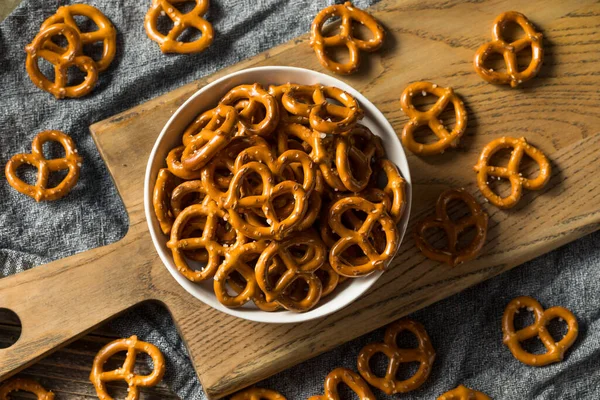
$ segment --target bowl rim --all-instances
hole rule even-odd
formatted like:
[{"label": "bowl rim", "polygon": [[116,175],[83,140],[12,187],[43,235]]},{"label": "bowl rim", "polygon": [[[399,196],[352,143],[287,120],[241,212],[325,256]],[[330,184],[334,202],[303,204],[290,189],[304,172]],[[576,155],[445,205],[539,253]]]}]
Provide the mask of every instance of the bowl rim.
[{"label": "bowl rim", "polygon": [[[165,124],[155,141],[149,156],[144,177],[144,212],[150,235],[155,249],[164,266],[183,289],[195,298],[212,308],[233,316],[254,322],[283,324],[303,322],[324,317],[344,308],[358,299],[371,288],[385,271],[376,271],[363,279],[371,278],[356,294],[345,299],[339,300],[335,306],[325,310],[314,309],[301,313],[292,313],[288,311],[275,312],[257,311],[250,313],[244,313],[242,308],[233,309],[223,306],[219,303],[217,307],[208,303],[190,290],[185,286],[195,283],[188,280],[178,271],[170,265],[172,260],[160,244],[156,227],[153,223],[155,216],[152,202],[154,181],[151,177],[155,159],[161,143],[165,138],[170,128],[191,103],[211,89],[241,75],[259,72],[265,73],[286,71],[292,74],[299,73],[312,75],[325,80],[332,80],[344,90],[348,92],[358,100],[362,108],[370,114],[385,131],[393,132],[397,136],[393,127],[382,112],[378,108],[356,89],[336,77],[312,70],[303,68],[286,66],[263,66],[243,69],[223,76],[205,85],[192,94],[184,103],[180,105]],[[395,158],[400,158],[404,161],[402,166],[398,165],[402,175],[406,182],[406,203],[404,213],[399,223],[400,231],[399,249],[405,236],[412,206],[412,182],[406,154],[401,143],[398,147],[399,153]],[[290,313],[284,318],[276,318],[285,312]]]}]

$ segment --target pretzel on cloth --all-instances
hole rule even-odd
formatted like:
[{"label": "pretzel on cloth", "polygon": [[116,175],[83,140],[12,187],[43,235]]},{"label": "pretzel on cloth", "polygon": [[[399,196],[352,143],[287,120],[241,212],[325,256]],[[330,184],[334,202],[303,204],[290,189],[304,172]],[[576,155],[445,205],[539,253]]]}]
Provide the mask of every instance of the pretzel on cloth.
[{"label": "pretzel on cloth", "polygon": [[[401,107],[404,112],[410,119],[404,127],[401,138],[403,145],[416,154],[425,156],[443,153],[448,147],[456,147],[466,128],[467,122],[467,113],[465,109],[463,101],[455,94],[452,88],[444,88],[429,82],[415,82],[407,87],[402,94],[401,99]],[[420,111],[416,109],[413,103],[413,97],[420,94],[424,94],[429,93],[439,98],[432,107],[426,111]],[[428,144],[420,143],[415,140],[414,134],[417,128],[424,125],[428,125],[432,132],[437,136],[439,140],[433,143]],[[439,117],[451,101],[453,105],[457,122],[451,132],[447,130],[443,122]]]},{"label": "pretzel on cloth", "polygon": [[491,398],[483,393],[466,387],[460,384],[458,387],[439,396],[437,400],[491,400]]},{"label": "pretzel on cloth", "polygon": [[[541,68],[543,61],[543,57],[542,34],[536,31],[535,28],[527,18],[523,14],[513,11],[509,11],[499,15],[495,20],[492,29],[492,41],[484,44],[475,52],[474,63],[475,70],[479,76],[488,82],[495,84],[510,84],[513,88],[519,86],[518,85],[535,77]],[[516,23],[524,30],[525,36],[513,42],[506,42],[503,37],[503,31],[509,22]],[[506,65],[506,72],[495,71],[485,66],[486,59],[493,53],[502,54]],[[527,48],[531,46],[532,52],[532,59],[526,70],[520,71],[517,60],[517,53]]]},{"label": "pretzel on cloth", "polygon": [[237,393],[231,397],[231,400],[287,400],[284,396],[274,390],[252,387]]},{"label": "pretzel on cloth", "polygon": [[[96,62],[91,58],[82,54],[82,41],[77,29],[65,24],[54,24],[42,29],[34,39],[25,49],[27,53],[26,62],[26,69],[32,82],[41,89],[50,93],[58,99],[67,97],[74,98],[83,96],[91,92],[98,80],[98,70]],[[75,67],[86,74],[82,83],[69,86],[68,81],[68,71],[69,67]],[[51,42],[53,37],[62,36],[67,40],[67,47],[58,53],[44,47]],[[45,59],[54,66],[54,82],[48,79],[39,69],[39,58]]]},{"label": "pretzel on cloth", "polygon": [[38,400],[54,400],[54,393],[48,391],[37,382],[31,379],[16,378],[7,381],[3,383],[0,387],[0,400],[9,400],[9,395],[11,392],[20,391],[28,392],[34,394]]},{"label": "pretzel on cloth", "polygon": [[[132,336],[129,338],[116,340],[108,344],[101,349],[95,357],[90,375],[90,379],[96,390],[98,397],[102,400],[112,400],[107,391],[106,382],[121,381],[125,381],[128,385],[128,393],[127,400],[138,400],[140,393],[139,387],[148,387],[155,386],[163,377],[165,370],[165,361],[163,356],[159,349],[152,344],[138,340],[137,336]],[[148,376],[137,375],[134,371],[137,354],[142,351],[151,357],[153,365],[153,370]],[[127,352],[125,360],[121,367],[111,371],[104,371],[104,365],[112,356],[123,351]]]},{"label": "pretzel on cloth", "polygon": [[[60,24],[66,24],[75,30],[79,35],[82,45],[90,45],[101,41],[104,49],[100,60],[95,61],[98,72],[105,71],[110,65],[113,60],[116,53],[116,40],[117,34],[116,30],[109,19],[99,10],[91,5],[83,4],[75,4],[59,7],[55,14],[46,19],[41,26],[41,32],[51,25]],[[99,29],[89,32],[81,32],[81,31],[74,16],[82,16],[92,20]],[[51,40],[44,42],[43,48],[58,54],[61,54],[66,50]]]},{"label": "pretzel on cloth", "polygon": [[[448,264],[453,267],[462,263],[476,258],[485,243],[488,225],[488,216],[471,194],[461,189],[448,189],[441,194],[437,201],[435,215],[425,218],[415,226],[415,244],[427,258]],[[469,208],[470,214],[456,221],[448,216],[448,205],[454,200],[459,200]],[[426,232],[434,228],[439,228],[443,230],[447,237],[446,247],[439,249],[433,246],[426,238]],[[475,236],[468,245],[461,249],[458,249],[459,236],[471,227],[475,228]]]},{"label": "pretzel on cloth", "polygon": [[[406,319],[395,322],[386,329],[384,343],[372,343],[367,345],[360,351],[357,362],[357,368],[362,377],[371,385],[378,388],[388,395],[413,391],[420,387],[429,377],[435,357],[435,352],[425,328],[418,322]],[[385,376],[380,378],[372,371],[369,363],[371,358],[378,353],[384,354],[389,360]],[[397,371],[402,363],[420,362],[420,366],[416,373],[409,378],[401,381],[396,378]],[[397,343],[397,335],[404,331],[409,331],[418,339],[418,348],[398,348]]]},{"label": "pretzel on cloth", "polygon": [[308,400],[340,400],[338,389],[339,383],[344,383],[362,400],[375,400],[376,398],[366,382],[356,373],[348,369],[339,367],[331,371],[326,377],[324,385],[325,393],[322,395],[317,395],[309,397]]},{"label": "pretzel on cloth", "polygon": [[[79,155],[74,142],[71,137],[59,131],[53,130],[49,130],[39,133],[32,142],[32,152],[27,154],[17,154],[12,157],[6,165],[5,172],[8,183],[17,191],[33,198],[37,201],[48,201],[57,200],[67,195],[76,184],[78,180],[82,159]],[[55,141],[61,144],[65,151],[65,156],[61,158],[51,159],[46,159],[43,154],[43,144],[49,141]],[[37,169],[37,177],[35,185],[30,185],[20,179],[17,174],[17,169],[24,164],[31,165]],[[48,181],[51,172],[61,171],[62,170],[68,170],[68,173],[58,185],[52,188],[48,188]]]},{"label": "pretzel on cloth", "polygon": [[[532,366],[543,366],[563,360],[565,352],[573,345],[578,335],[578,321],[572,312],[565,308],[556,306],[545,310],[537,300],[527,296],[521,296],[512,300],[507,306],[502,318],[503,341],[508,347],[515,358],[525,364]],[[523,307],[533,312],[535,320],[532,324],[515,332],[514,317]],[[567,323],[568,330],[564,337],[557,343],[547,329],[550,321],[557,318]],[[541,354],[531,354],[522,348],[521,342],[538,336],[548,352]]]},{"label": "pretzel on cloth", "polygon": [[248,100],[255,106],[261,104],[265,109],[265,117],[261,121],[254,123],[249,119],[249,116],[244,117],[244,112],[240,113],[240,126],[238,135],[250,135],[269,136],[276,128],[279,122],[279,107],[274,97],[270,94],[259,84],[251,85],[240,85],[232,89],[221,99],[220,103],[223,104],[233,106],[238,102],[242,100]]},{"label": "pretzel on cloth", "polygon": [[[212,24],[203,18],[209,7],[209,0],[196,0],[196,5],[193,10],[183,13],[176,8],[175,5],[188,2],[190,0],[153,0],[152,4],[145,17],[145,29],[150,39],[158,43],[163,53],[180,53],[184,54],[201,52],[207,48],[213,42],[214,32]],[[178,41],[178,37],[188,28],[194,28],[201,32],[201,36],[196,40],[189,42]],[[169,17],[173,22],[173,28],[169,31],[167,35],[163,35],[158,28],[158,20],[161,14]]]},{"label": "pretzel on cloth", "polygon": [[[477,183],[480,190],[485,198],[498,207],[505,209],[514,207],[518,202],[522,196],[523,188],[530,190],[539,190],[543,188],[551,178],[551,166],[546,156],[538,149],[528,144],[525,138],[502,137],[494,140],[484,147],[474,168],[477,173]],[[527,155],[537,163],[539,167],[539,175],[533,179],[525,179],[519,171],[521,162],[524,155]],[[489,178],[494,177],[508,179],[511,185],[511,193],[506,197],[502,197],[493,192],[489,185]],[[492,166],[488,165],[494,154],[501,150],[508,148],[513,148],[507,167]]]},{"label": "pretzel on cloth", "polygon": [[153,205],[154,211],[162,231],[165,235],[169,235],[175,218],[176,216],[171,207],[171,196],[175,188],[182,182],[166,168],[161,168],[157,176],[153,192]]},{"label": "pretzel on cloth", "polygon": [[372,133],[367,127],[358,124],[349,130],[336,135],[334,139],[335,152],[335,162],[339,176],[346,189],[352,192],[359,192],[365,189],[369,182],[372,173],[371,164],[374,158],[383,156],[383,149]]},{"label": "pretzel on cloth", "polygon": [[[314,49],[321,64],[326,68],[334,72],[341,74],[350,74],[354,72],[358,69],[360,60],[360,51],[372,52],[378,49],[382,46],[384,37],[384,30],[370,14],[353,6],[349,1],[343,4],[329,6],[318,13],[311,25],[311,35],[310,44]],[[343,64],[332,60],[327,53],[327,48],[340,46],[347,46],[349,53],[349,61]],[[341,17],[340,32],[333,36],[323,36],[323,27],[326,21],[333,17]],[[359,23],[367,28],[373,36],[370,40],[360,40],[354,36],[353,27],[353,22]]]}]

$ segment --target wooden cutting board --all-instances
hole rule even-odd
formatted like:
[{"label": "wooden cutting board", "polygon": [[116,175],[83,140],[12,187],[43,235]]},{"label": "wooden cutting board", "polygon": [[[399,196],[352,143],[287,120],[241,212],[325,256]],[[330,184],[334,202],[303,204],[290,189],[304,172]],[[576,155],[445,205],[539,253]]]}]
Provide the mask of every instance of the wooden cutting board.
[{"label": "wooden cutting board", "polygon": [[[392,267],[367,294],[348,307],[328,317],[294,326],[251,323],[213,310],[184,292],[162,265],[151,242],[143,212],[143,178],[149,152],[161,128],[176,108],[199,88],[218,77],[246,67],[264,65],[290,65],[322,70],[304,36],[92,126],[92,134],[117,186],[129,214],[131,228],[123,240],[0,280],[0,305],[18,313],[24,330],[17,344],[0,351],[0,379],[10,375],[130,307],[144,301],[159,301],[169,309],[189,350],[200,379],[210,398],[219,398],[489,278],[600,228],[600,5],[594,0],[479,1],[475,2],[412,0],[396,1],[384,0],[371,10],[387,29],[386,47],[364,59],[360,73],[343,78],[376,104],[399,133],[407,119],[399,108],[399,96],[407,84],[421,79],[453,87],[464,100],[469,112],[469,126],[459,148],[436,157],[421,159],[408,153],[413,180],[413,213],[410,224],[431,213],[436,196],[447,187],[464,187],[483,201],[474,184],[473,166],[483,145],[502,135],[525,136],[548,155],[553,165],[553,178],[542,192],[527,192],[517,208],[505,212],[486,204],[490,218],[489,238],[480,259],[452,268],[424,259],[408,234]],[[472,59],[477,47],[490,39],[491,23],[497,14],[513,9],[523,12],[543,31],[546,58],[539,76],[518,90],[486,84],[473,72]]]}]

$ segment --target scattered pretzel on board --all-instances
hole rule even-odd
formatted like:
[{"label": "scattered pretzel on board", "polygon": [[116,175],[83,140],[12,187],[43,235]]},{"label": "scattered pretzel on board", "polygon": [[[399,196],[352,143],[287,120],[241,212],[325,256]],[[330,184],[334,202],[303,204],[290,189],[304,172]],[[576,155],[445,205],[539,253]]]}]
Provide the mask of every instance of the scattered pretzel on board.
[{"label": "scattered pretzel on board", "polygon": [[11,392],[20,391],[32,393],[36,396],[38,400],[54,400],[55,396],[51,391],[48,391],[37,382],[33,380],[29,379],[18,378],[14,378],[5,382],[0,385],[0,400],[9,400],[9,395]]}]

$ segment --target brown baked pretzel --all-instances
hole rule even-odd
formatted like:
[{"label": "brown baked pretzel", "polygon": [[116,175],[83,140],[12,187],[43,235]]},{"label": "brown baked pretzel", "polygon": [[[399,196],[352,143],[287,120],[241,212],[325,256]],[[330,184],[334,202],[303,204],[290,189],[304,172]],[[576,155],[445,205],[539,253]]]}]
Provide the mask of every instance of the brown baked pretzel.
[{"label": "brown baked pretzel", "polygon": [[[84,96],[93,90],[98,78],[98,72],[96,63],[92,58],[82,55],[82,41],[76,29],[66,24],[51,25],[40,31],[31,44],[27,45],[25,49],[27,53],[26,62],[26,68],[31,81],[41,89],[50,93],[58,99],[66,97],[74,98]],[[53,38],[60,35],[64,36],[68,43],[66,49],[62,49],[59,54],[44,47]],[[69,67],[76,67],[86,74],[85,78],[80,84],[68,86],[68,71]],[[48,79],[39,69],[39,61],[41,57],[54,66],[54,82]]]},{"label": "brown baked pretzel", "polygon": [[232,396],[230,400],[287,400],[284,396],[274,390],[252,387],[239,392]]},{"label": "brown baked pretzel", "polygon": [[328,262],[325,262],[322,267],[315,271],[315,275],[321,280],[322,288],[321,299],[332,293],[336,288],[338,284],[342,281],[340,276],[333,269]]},{"label": "brown baked pretzel", "polygon": [[[163,356],[159,349],[152,344],[138,340],[137,336],[132,336],[129,338],[116,340],[108,344],[101,349],[95,357],[90,375],[90,379],[93,384],[100,399],[107,400],[112,400],[107,391],[106,382],[121,381],[125,381],[128,385],[128,393],[127,400],[138,400],[140,393],[139,387],[148,387],[155,386],[163,377],[165,370],[165,361]],[[138,352],[143,352],[147,354],[151,357],[153,365],[153,371],[148,375],[143,376],[135,374],[134,369]],[[125,360],[121,367],[111,371],[104,371],[104,365],[112,356],[123,351],[127,352]]]},{"label": "brown baked pretzel", "polygon": [[[565,308],[556,306],[545,310],[537,300],[527,296],[521,296],[514,299],[507,305],[502,319],[503,341],[508,347],[515,358],[525,364],[532,366],[543,366],[563,360],[565,352],[573,345],[578,335],[578,322],[572,312]],[[514,318],[521,308],[526,308],[533,312],[535,320],[532,324],[515,332]],[[568,331],[560,341],[556,342],[548,330],[549,321],[557,318],[565,321],[568,327]],[[521,342],[538,336],[548,352],[541,354],[531,354],[522,348]]]},{"label": "brown baked pretzel", "polygon": [[48,391],[44,388],[37,382],[30,379],[16,378],[7,381],[3,383],[0,387],[0,400],[9,400],[9,393],[16,391],[23,391],[35,394],[38,400],[54,400],[54,393]]},{"label": "brown baked pretzel", "polygon": [[[348,93],[339,88],[327,86],[321,86],[314,91],[313,98],[315,105],[310,108],[309,121],[312,128],[319,132],[330,134],[335,134],[343,132],[353,127],[358,120],[362,119],[364,112],[360,107],[357,100]],[[327,99],[332,99],[342,104],[341,106],[328,101]]]},{"label": "brown baked pretzel", "polygon": [[[501,14],[495,20],[492,29],[492,41],[484,44],[477,51],[474,58],[474,67],[478,75],[488,82],[495,84],[509,84],[513,87],[517,87],[521,83],[529,80],[536,76],[542,66],[543,60],[542,34],[536,31],[534,27],[531,23],[523,14],[513,11],[509,11]],[[519,25],[523,29],[525,36],[513,42],[507,42],[503,39],[502,32],[509,22],[513,22]],[[485,66],[486,59],[493,53],[497,53],[503,56],[506,66],[506,72],[493,71],[492,69]],[[531,45],[532,53],[532,58],[528,67],[520,72],[517,60],[517,53],[523,50]]]},{"label": "brown baked pretzel", "polygon": [[185,149],[185,146],[180,146],[172,149],[168,154],[166,160],[167,167],[170,172],[176,176],[182,179],[187,180],[193,180],[200,179],[202,174],[201,170],[196,171],[185,169],[181,162],[181,157]]},{"label": "brown baked pretzel", "polygon": [[265,118],[257,123],[253,123],[248,117],[244,118],[244,114],[240,115],[240,126],[238,135],[250,135],[269,136],[276,128],[279,122],[279,107],[274,97],[271,95],[258,84],[252,85],[240,85],[230,90],[220,101],[223,104],[232,106],[241,100],[248,100],[254,103],[255,107],[259,102],[265,109]]},{"label": "brown baked pretzel", "polygon": [[[419,323],[408,319],[404,319],[395,322],[386,329],[384,343],[372,343],[367,345],[360,351],[357,362],[357,368],[362,377],[371,385],[378,388],[388,395],[413,391],[420,387],[429,377],[435,357],[435,352],[425,328]],[[369,363],[371,358],[378,353],[384,354],[389,360],[385,376],[380,378],[371,369]],[[416,373],[408,379],[401,381],[396,378],[397,371],[401,363],[419,362],[420,366]],[[404,331],[409,331],[418,339],[418,348],[398,348],[397,343],[397,335]]]},{"label": "brown baked pretzel", "polygon": [[390,197],[392,202],[388,212],[396,224],[399,222],[404,212],[406,204],[406,194],[405,192],[406,182],[400,173],[397,166],[389,160],[384,158],[379,161],[379,166],[386,176],[386,184],[382,191]]},{"label": "brown baked pretzel", "polygon": [[[453,267],[462,263],[476,258],[485,243],[488,225],[488,216],[471,194],[461,189],[448,189],[441,194],[437,201],[435,215],[425,218],[415,226],[415,244],[427,258],[445,263]],[[435,247],[426,239],[426,231],[435,228],[439,228],[444,231],[447,237],[446,245],[442,250]],[[456,221],[449,217],[447,207],[454,200],[459,200],[469,208],[470,214]],[[471,227],[475,229],[475,236],[467,246],[458,249],[459,236]]]},{"label": "brown baked pretzel", "polygon": [[[153,0],[152,4],[145,17],[145,29],[150,39],[158,43],[163,53],[180,53],[185,54],[201,52],[207,48],[213,42],[214,32],[212,24],[203,18],[209,7],[209,0],[195,0],[196,4],[193,10],[183,13],[176,8],[175,5],[188,2],[191,0]],[[178,37],[188,28],[194,28],[201,32],[201,36],[196,40],[189,42],[184,42],[178,41]],[[173,28],[169,31],[167,35],[163,35],[158,28],[158,20],[161,14],[166,15],[173,21]]]},{"label": "brown baked pretzel", "polygon": [[193,122],[187,127],[182,136],[182,143],[185,147],[192,141],[193,137],[199,134],[208,124],[214,118],[216,111],[218,107],[214,108],[206,111],[199,114]]},{"label": "brown baked pretzel", "polygon": [[[456,147],[466,128],[467,122],[467,113],[465,109],[463,101],[455,94],[452,88],[444,88],[429,82],[415,82],[407,87],[402,94],[401,99],[401,107],[405,114],[410,118],[409,122],[405,125],[401,137],[403,145],[411,151],[416,154],[425,156],[443,153],[448,147]],[[432,107],[426,111],[418,111],[413,104],[413,96],[419,94],[425,94],[429,93],[438,97],[438,99]],[[415,140],[414,134],[417,128],[424,125],[428,125],[431,130],[440,140],[429,144],[420,143]],[[451,132],[447,130],[443,123],[439,118],[441,114],[451,101],[453,105],[457,122]]]},{"label": "brown baked pretzel", "polygon": [[[59,7],[55,14],[46,19],[41,26],[41,32],[51,25],[60,24],[66,24],[76,30],[79,35],[82,45],[90,45],[101,41],[103,45],[103,53],[101,59],[95,62],[98,72],[102,72],[108,68],[113,60],[116,52],[116,39],[117,35],[116,30],[108,18],[99,10],[91,5],[83,4],[74,4],[72,5]],[[74,17],[76,16],[83,16],[93,21],[98,28],[97,30],[89,32],[81,32]],[[60,55],[66,50],[50,40],[44,44],[44,48]]]},{"label": "brown baked pretzel", "polygon": [[[310,113],[315,104],[314,101],[314,92],[321,86],[317,85],[303,85],[287,84],[281,91],[280,102],[287,115],[287,121],[290,123],[295,122],[304,125],[310,125],[309,119]],[[278,93],[276,89],[274,93]]]},{"label": "brown baked pretzel", "polygon": [[362,125],[357,125],[345,132],[335,135],[335,163],[340,178],[345,187],[352,192],[359,192],[365,189],[368,184],[372,174],[371,163],[374,157],[383,155],[383,149],[378,146],[378,142],[374,140],[374,136],[368,128]]},{"label": "brown baked pretzel", "polygon": [[[321,64],[326,68],[334,72],[341,74],[350,74],[354,72],[358,69],[360,60],[360,51],[372,52],[377,50],[382,46],[384,37],[384,30],[370,14],[353,6],[349,1],[343,4],[329,6],[318,13],[311,25],[311,35],[310,44],[314,49]],[[349,61],[344,64],[335,61],[330,58],[327,53],[327,48],[345,46],[349,49]],[[340,32],[333,36],[324,36],[322,32],[324,23],[332,17],[341,17]],[[353,30],[353,22],[359,23],[369,29],[373,36],[370,40],[362,40],[355,38]]]},{"label": "brown baked pretzel", "polygon": [[[545,155],[538,149],[528,144],[525,138],[502,137],[494,140],[484,147],[477,163],[473,168],[477,173],[477,183],[480,190],[485,198],[498,207],[506,209],[514,207],[518,202],[522,196],[523,188],[530,190],[541,190],[551,178],[551,167],[549,162]],[[502,197],[494,193],[490,187],[488,181],[490,176],[507,179],[511,182],[511,193],[506,197]],[[533,179],[525,179],[519,171],[521,160],[525,154],[535,161],[539,167],[539,175]],[[513,148],[510,159],[506,167],[490,166],[488,164],[494,154],[501,150],[507,148]]]},{"label": "brown baked pretzel", "polygon": [[193,204],[207,203],[211,200],[209,196],[207,196],[206,190],[200,180],[192,180],[183,182],[176,186],[170,193],[170,208],[175,219],[184,209]]},{"label": "brown baked pretzel", "polygon": [[176,215],[175,215],[171,208],[171,196],[174,189],[181,181],[167,169],[163,167],[159,172],[157,176],[153,192],[153,205],[154,211],[162,231],[165,235],[169,235]]},{"label": "brown baked pretzel", "polygon": [[324,386],[325,392],[323,395],[317,395],[309,397],[308,400],[340,400],[338,389],[338,385],[341,383],[345,383],[361,400],[375,400],[376,398],[366,382],[356,373],[348,369],[339,367],[333,370],[326,377]]},{"label": "brown baked pretzel", "polygon": [[[395,223],[389,216],[383,204],[374,204],[363,198],[354,196],[341,199],[334,203],[329,212],[328,222],[330,227],[341,238],[331,247],[329,260],[332,267],[338,274],[349,277],[365,276],[376,270],[383,270],[395,254],[399,243],[399,237]],[[361,211],[367,214],[366,220],[355,230],[347,228],[342,222],[342,215],[349,210]],[[377,224],[381,225],[386,239],[384,250],[379,253],[369,239]],[[348,257],[344,257],[344,251],[355,245],[359,246],[367,258],[366,262],[358,264],[350,263]]]},{"label": "brown baked pretzel", "polygon": [[325,160],[328,156],[327,151],[324,144],[325,134],[314,130],[297,123],[284,123],[277,129],[277,145],[278,153],[281,154],[289,149],[290,137],[296,138],[310,147],[310,151],[309,155],[315,163],[319,163]]},{"label": "brown baked pretzel", "polygon": [[458,387],[439,396],[437,400],[491,400],[490,397],[481,392],[470,389],[460,384]]},{"label": "brown baked pretzel", "polygon": [[[82,159],[79,155],[74,142],[71,137],[59,131],[53,130],[48,130],[40,133],[36,136],[32,142],[32,153],[28,154],[17,154],[12,157],[6,165],[5,172],[8,182],[14,189],[21,193],[31,197],[38,201],[48,201],[57,200],[67,195],[76,184],[78,180]],[[43,144],[49,141],[55,141],[61,144],[65,151],[65,156],[61,158],[51,159],[46,159],[43,154]],[[31,165],[37,169],[37,177],[35,185],[30,185],[21,180],[17,174],[17,169],[24,164]],[[48,189],[48,182],[50,173],[63,170],[68,170],[67,174],[57,186]]]}]

